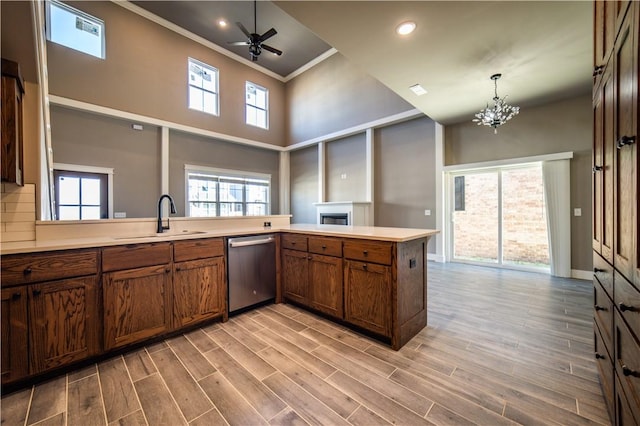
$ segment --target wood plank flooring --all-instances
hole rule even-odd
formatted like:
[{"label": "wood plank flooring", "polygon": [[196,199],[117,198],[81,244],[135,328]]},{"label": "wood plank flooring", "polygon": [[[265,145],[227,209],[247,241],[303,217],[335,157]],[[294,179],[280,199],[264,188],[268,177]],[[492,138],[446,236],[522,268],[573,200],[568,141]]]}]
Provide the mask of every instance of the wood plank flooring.
[{"label": "wood plank flooring", "polygon": [[377,342],[293,306],[283,304],[264,307],[206,327],[82,369],[2,398],[2,425],[267,425],[346,425],[423,424],[456,425],[560,424],[565,425],[609,424],[593,358],[592,285],[587,281],[553,278],[545,275],[456,264],[429,263],[428,327],[397,352]]}]

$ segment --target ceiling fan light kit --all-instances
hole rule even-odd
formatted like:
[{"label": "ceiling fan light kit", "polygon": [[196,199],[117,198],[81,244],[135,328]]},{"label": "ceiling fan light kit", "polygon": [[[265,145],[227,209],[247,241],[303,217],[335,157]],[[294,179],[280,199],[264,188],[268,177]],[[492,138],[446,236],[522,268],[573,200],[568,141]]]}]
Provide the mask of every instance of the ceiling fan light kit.
[{"label": "ceiling fan light kit", "polygon": [[497,134],[497,127],[499,127],[519,113],[519,107],[509,105],[505,102],[506,96],[501,99],[498,97],[497,90],[497,81],[501,76],[500,72],[491,76],[490,79],[494,81],[494,98],[493,96],[494,105],[490,108],[488,102],[486,108],[475,114],[475,118],[471,121],[477,122],[477,125],[484,125],[492,127],[494,130],[494,134]]},{"label": "ceiling fan light kit", "polygon": [[282,56],[283,52],[271,46],[264,44],[263,42],[277,34],[277,32],[273,27],[261,35],[257,33],[257,1],[254,0],[254,32],[250,33],[241,22],[236,22],[236,24],[247,38],[247,41],[228,42],[229,45],[244,45],[249,46],[249,52],[251,60],[256,62],[263,49],[272,53],[278,56]]}]

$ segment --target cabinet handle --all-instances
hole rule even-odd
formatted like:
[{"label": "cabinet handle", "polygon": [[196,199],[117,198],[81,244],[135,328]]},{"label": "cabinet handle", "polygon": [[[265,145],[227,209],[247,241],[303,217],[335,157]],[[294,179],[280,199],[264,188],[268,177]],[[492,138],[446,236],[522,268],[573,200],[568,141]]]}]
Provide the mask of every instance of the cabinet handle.
[{"label": "cabinet handle", "polygon": [[176,267],[175,270],[177,271],[181,271],[181,267]]},{"label": "cabinet handle", "polygon": [[369,266],[367,264],[363,264],[363,269],[366,270],[367,270],[367,266]]},{"label": "cabinet handle", "polygon": [[364,256],[368,256],[368,251],[367,250],[363,250],[363,254]]},{"label": "cabinet handle", "polygon": [[638,378],[640,378],[640,372],[630,369],[630,368],[623,364],[622,367],[622,371],[624,376],[630,376]]},{"label": "cabinet handle", "polygon": [[596,352],[595,354],[595,358],[598,359],[605,359],[605,356],[600,354]]},{"label": "cabinet handle", "polygon": [[30,267],[28,267],[24,269],[23,272],[24,275],[28,275],[32,273],[32,268]]},{"label": "cabinet handle", "polygon": [[325,250],[326,249],[326,245],[322,245],[322,249]]},{"label": "cabinet handle", "polygon": [[39,296],[41,294],[41,290],[33,290],[32,293],[33,296]]},{"label": "cabinet handle", "polygon": [[620,149],[627,145],[630,145],[635,143],[636,137],[634,136],[623,136],[619,138],[616,145],[618,149]]},{"label": "cabinet handle", "polygon": [[627,305],[621,302],[620,304],[619,302],[619,308],[621,312],[629,311],[630,312],[638,312],[638,308],[635,308],[637,307]]},{"label": "cabinet handle", "polygon": [[16,292],[12,294],[12,300],[17,300],[21,298],[21,293],[17,292]]},{"label": "cabinet handle", "polygon": [[606,311],[608,310],[604,307],[598,305],[594,305],[595,310],[598,311]]},{"label": "cabinet handle", "polygon": [[312,256],[308,256],[308,260],[312,260]]},{"label": "cabinet handle", "polygon": [[291,242],[291,245],[295,246],[296,244],[295,240],[294,242]]},{"label": "cabinet handle", "polygon": [[594,267],[593,270],[594,273],[602,273],[607,271],[604,269],[602,269]]},{"label": "cabinet handle", "polygon": [[595,173],[603,170],[603,167],[601,166],[596,166],[598,165],[594,166],[593,165],[592,172]]},{"label": "cabinet handle", "polygon": [[166,273],[170,273],[171,272],[171,268],[167,267],[166,266],[165,271]]},{"label": "cabinet handle", "polygon": [[602,74],[602,73],[604,69],[604,65],[599,65],[594,67],[593,75],[594,77],[598,75]]}]

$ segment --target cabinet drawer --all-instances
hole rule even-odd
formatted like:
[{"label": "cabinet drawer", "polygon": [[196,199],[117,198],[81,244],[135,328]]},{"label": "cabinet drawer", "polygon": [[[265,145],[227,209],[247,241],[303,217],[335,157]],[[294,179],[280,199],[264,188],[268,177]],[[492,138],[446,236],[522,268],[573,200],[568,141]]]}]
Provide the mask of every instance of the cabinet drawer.
[{"label": "cabinet drawer", "polygon": [[224,255],[224,243],[222,238],[213,238],[209,239],[189,240],[178,241],[174,242],[174,261],[176,262],[222,256]]},{"label": "cabinet drawer", "polygon": [[392,243],[371,242],[359,240],[353,241],[345,240],[344,245],[344,257],[346,258],[358,260],[365,262],[369,262],[390,265],[392,256]]},{"label": "cabinet drawer", "polygon": [[594,326],[594,333],[595,355],[597,367],[600,374],[603,393],[607,407],[611,410],[614,400],[614,367],[609,350],[614,348],[605,345],[600,331],[597,326]]},{"label": "cabinet drawer", "polygon": [[308,248],[309,252],[319,254],[338,257],[342,257],[342,241],[337,239],[330,238],[314,237],[309,237],[308,242]]},{"label": "cabinet drawer", "polygon": [[615,275],[615,304],[620,312],[621,315],[630,327],[632,333],[640,340],[640,292],[620,274],[616,272]]},{"label": "cabinet drawer", "polygon": [[638,355],[640,352],[640,344],[631,333],[629,329],[618,312],[615,313],[615,338],[616,342],[615,361],[615,370],[627,397],[632,406],[640,406],[640,358]]},{"label": "cabinet drawer", "polygon": [[295,234],[283,234],[281,238],[282,248],[295,250],[306,251],[308,250],[307,241],[307,236],[303,235]]},{"label": "cabinet drawer", "polygon": [[612,266],[599,255],[594,252],[593,259],[594,271],[594,275],[600,283],[610,297],[613,298],[613,270]]},{"label": "cabinet drawer", "polygon": [[613,326],[613,315],[614,309],[612,301],[597,280],[594,280],[594,318],[607,344],[607,349],[612,349],[613,345],[613,336],[612,332]]},{"label": "cabinet drawer", "polygon": [[14,285],[39,282],[80,276],[96,274],[98,269],[98,250],[83,250],[81,251],[68,251],[13,255],[3,256],[1,260],[1,278],[3,287]]},{"label": "cabinet drawer", "polygon": [[129,269],[147,266],[166,264],[171,261],[171,244],[167,242],[158,242],[160,243],[138,244],[103,248],[102,268],[104,272],[111,271]]}]

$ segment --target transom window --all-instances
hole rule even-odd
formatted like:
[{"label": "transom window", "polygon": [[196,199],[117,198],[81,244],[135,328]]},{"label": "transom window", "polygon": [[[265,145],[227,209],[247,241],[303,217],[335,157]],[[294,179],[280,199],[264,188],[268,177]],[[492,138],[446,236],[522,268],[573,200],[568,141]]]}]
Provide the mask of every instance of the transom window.
[{"label": "transom window", "polygon": [[46,32],[48,40],[53,42],[90,55],[103,59],[105,58],[105,50],[104,21],[58,1],[51,0],[47,2],[46,14],[47,12]]},{"label": "transom window", "polygon": [[269,175],[238,171],[233,171],[186,165],[185,170],[187,186],[187,215],[193,217],[234,216],[254,216],[270,214],[270,192],[271,176]]},{"label": "transom window", "polygon": [[246,84],[246,122],[247,124],[266,129],[268,128],[268,89],[247,81]]},{"label": "transom window", "polygon": [[219,115],[218,77],[219,73],[218,69],[189,57],[188,62],[188,84],[189,88],[188,95],[188,100],[189,108],[193,109],[217,116]]}]

